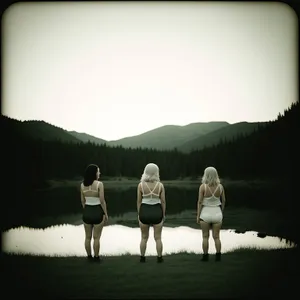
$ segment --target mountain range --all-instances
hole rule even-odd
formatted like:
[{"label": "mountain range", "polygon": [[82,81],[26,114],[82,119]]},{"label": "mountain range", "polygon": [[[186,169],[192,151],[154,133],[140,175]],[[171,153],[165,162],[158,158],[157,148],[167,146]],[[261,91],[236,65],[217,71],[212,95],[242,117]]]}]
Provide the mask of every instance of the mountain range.
[{"label": "mountain range", "polygon": [[32,120],[28,121],[21,121],[1,115],[1,121],[3,128],[12,134],[28,138],[47,140],[55,140],[59,139],[64,142],[73,142],[77,143],[82,142],[86,143],[91,142],[97,144],[105,144],[108,146],[116,146],[120,145],[125,148],[151,148],[159,150],[165,150],[177,148],[178,151],[186,152],[211,146],[218,143],[222,140],[230,140],[240,135],[246,135],[251,133],[259,126],[266,124],[268,122],[242,122],[231,124],[224,121],[219,121],[192,123],[184,126],[172,125],[166,125],[146,132],[139,135],[127,137],[117,140],[109,141],[84,133],[73,131],[69,131],[43,121]]}]

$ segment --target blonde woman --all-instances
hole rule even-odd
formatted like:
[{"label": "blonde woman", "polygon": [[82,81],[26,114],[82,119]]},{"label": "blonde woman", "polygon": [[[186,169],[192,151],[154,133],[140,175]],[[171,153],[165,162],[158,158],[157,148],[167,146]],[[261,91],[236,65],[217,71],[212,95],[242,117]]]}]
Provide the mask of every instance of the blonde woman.
[{"label": "blonde woman", "polygon": [[157,165],[153,163],[146,164],[146,166],[142,175],[141,180],[137,188],[137,208],[139,224],[141,231],[140,254],[140,262],[146,262],[145,254],[148,240],[149,236],[149,230],[150,226],[153,226],[154,232],[154,238],[156,243],[157,257],[157,262],[159,263],[163,262],[162,254],[163,248],[161,237],[162,230],[163,224],[165,218],[166,206],[165,194],[164,185],[160,181],[159,173],[159,169]]},{"label": "blonde woman", "polygon": [[202,183],[199,188],[198,202],[197,207],[197,223],[201,225],[203,242],[202,240],[203,257],[201,261],[208,261],[209,238],[210,230],[212,228],[212,233],[215,244],[216,254],[215,260],[220,262],[221,258],[221,250],[220,231],[222,224],[223,217],[223,213],[225,206],[225,193],[224,188],[220,182],[217,170],[213,167],[208,167],[204,170],[204,174],[202,178]]}]

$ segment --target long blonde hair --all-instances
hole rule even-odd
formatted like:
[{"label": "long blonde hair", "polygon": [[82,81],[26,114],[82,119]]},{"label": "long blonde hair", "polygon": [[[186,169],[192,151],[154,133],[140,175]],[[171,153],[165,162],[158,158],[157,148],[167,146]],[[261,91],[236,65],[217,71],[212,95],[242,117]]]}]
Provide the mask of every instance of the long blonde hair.
[{"label": "long blonde hair", "polygon": [[204,174],[202,178],[202,183],[210,185],[215,185],[220,184],[220,178],[219,178],[217,170],[213,167],[211,166],[209,167],[208,167],[204,170]]}]

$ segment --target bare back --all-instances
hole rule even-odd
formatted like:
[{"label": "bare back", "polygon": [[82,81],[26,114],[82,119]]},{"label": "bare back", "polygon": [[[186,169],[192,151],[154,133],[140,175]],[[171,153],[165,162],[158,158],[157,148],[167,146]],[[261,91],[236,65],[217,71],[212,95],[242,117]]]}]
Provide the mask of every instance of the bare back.
[{"label": "bare back", "polygon": [[148,197],[152,195],[151,194],[154,196],[160,197],[161,190],[161,183],[156,181],[154,182],[141,182],[140,186],[140,190],[144,196],[144,197]]},{"label": "bare back", "polygon": [[204,196],[205,197],[211,197],[213,195],[219,198],[222,194],[223,190],[223,186],[221,184],[215,185],[213,185],[203,184]]},{"label": "bare back", "polygon": [[83,182],[81,185],[81,191],[83,192],[84,196],[89,197],[98,197],[99,195],[99,191],[101,184],[102,183],[96,180],[89,186],[84,186]]}]

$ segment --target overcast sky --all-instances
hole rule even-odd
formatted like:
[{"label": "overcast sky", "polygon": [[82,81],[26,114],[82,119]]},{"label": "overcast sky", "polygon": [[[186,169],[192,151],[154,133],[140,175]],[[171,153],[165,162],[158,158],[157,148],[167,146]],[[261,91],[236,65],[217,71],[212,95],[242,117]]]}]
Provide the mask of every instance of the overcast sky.
[{"label": "overcast sky", "polygon": [[297,16],[291,7],[279,2],[218,2],[83,2],[62,2],[18,3],[11,6],[3,15],[2,57],[2,114],[20,120],[42,120],[65,129],[87,133],[106,140],[113,140],[138,134],[165,125],[184,125],[195,122],[224,121],[231,123],[243,121],[271,121],[298,99],[298,24]]}]

